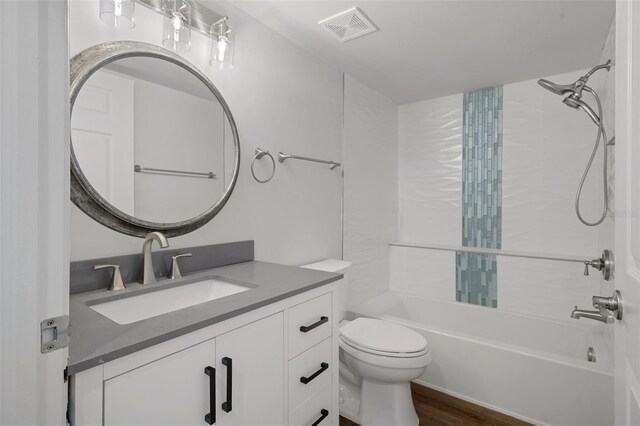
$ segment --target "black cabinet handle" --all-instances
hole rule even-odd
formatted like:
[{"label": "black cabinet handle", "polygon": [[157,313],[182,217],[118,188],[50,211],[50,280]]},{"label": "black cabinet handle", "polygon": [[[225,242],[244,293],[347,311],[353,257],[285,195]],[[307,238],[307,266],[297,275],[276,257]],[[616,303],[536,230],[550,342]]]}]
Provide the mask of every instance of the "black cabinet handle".
[{"label": "black cabinet handle", "polygon": [[329,364],[324,362],[321,363],[321,368],[314,373],[310,376],[308,377],[304,377],[304,376],[300,378],[300,382],[304,384],[307,384],[313,380],[322,373],[329,368]]},{"label": "black cabinet handle", "polygon": [[320,424],[329,414],[329,411],[325,409],[321,409],[321,416],[310,426],[316,426]]},{"label": "black cabinet handle", "polygon": [[228,357],[222,357],[222,364],[227,367],[226,392],[227,401],[222,404],[222,409],[228,413],[232,411],[232,359]]},{"label": "black cabinet handle", "polygon": [[204,368],[204,372],[209,378],[209,396],[210,412],[205,415],[204,419],[207,424],[212,425],[216,422],[216,417],[215,413],[216,407],[216,394],[215,383],[216,379],[215,372],[215,368],[208,366]]},{"label": "black cabinet handle", "polygon": [[328,317],[324,316],[321,316],[320,320],[308,326],[300,326],[300,331],[305,333],[312,330],[321,325],[328,322]]}]

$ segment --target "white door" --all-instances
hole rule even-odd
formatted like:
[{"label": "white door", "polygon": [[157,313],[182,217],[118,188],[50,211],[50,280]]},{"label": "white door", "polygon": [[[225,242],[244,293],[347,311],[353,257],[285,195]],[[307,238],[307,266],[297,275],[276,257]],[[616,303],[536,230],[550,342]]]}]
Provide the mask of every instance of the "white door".
[{"label": "white door", "polygon": [[67,1],[0,1],[0,148],[0,425],[66,425],[66,388],[63,371],[67,364],[67,348],[41,354],[40,324],[45,319],[68,314],[69,287],[68,225],[69,203],[68,96]]},{"label": "white door", "polygon": [[127,78],[105,71],[97,71],[83,86],[75,102],[71,122],[71,134],[75,156],[92,186],[109,202],[127,214],[134,215],[134,82]]},{"label": "white door", "polygon": [[615,236],[616,274],[616,286],[621,291],[624,311],[622,320],[615,323],[615,424],[620,425],[640,425],[640,316],[638,311],[640,300],[640,3],[622,0],[616,2],[616,58],[615,62],[616,94],[616,144],[615,148],[616,204],[616,232]]},{"label": "white door", "polygon": [[215,374],[206,374],[205,369],[214,365],[215,357],[215,341],[212,339],[108,380],[104,381],[104,426],[111,426],[153,426],[169,425],[192,426],[201,426],[205,424],[205,416],[211,413],[213,401],[210,391],[216,387],[210,385],[215,378]]},{"label": "white door", "polygon": [[284,383],[284,368],[285,358],[283,313],[278,313],[222,335],[216,338],[216,359],[218,407],[217,425],[224,426],[250,425],[255,426],[272,426],[285,424]]}]

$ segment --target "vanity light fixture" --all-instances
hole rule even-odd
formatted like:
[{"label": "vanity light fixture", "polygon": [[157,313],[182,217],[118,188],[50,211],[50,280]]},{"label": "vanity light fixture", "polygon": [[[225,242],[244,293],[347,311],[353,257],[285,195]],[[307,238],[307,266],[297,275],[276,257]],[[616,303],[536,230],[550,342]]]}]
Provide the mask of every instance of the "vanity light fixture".
[{"label": "vanity light fixture", "polygon": [[186,52],[190,50],[191,46],[191,6],[186,0],[162,0],[162,7],[164,12],[163,25],[163,38],[162,43],[164,47],[177,52]]},{"label": "vanity light fixture", "polygon": [[135,7],[135,0],[100,0],[99,7],[99,15],[101,20],[108,25],[118,29],[131,29],[135,27],[135,21],[134,17]]},{"label": "vanity light fixture", "polygon": [[211,41],[210,46],[210,64],[215,65],[222,70],[233,68],[234,46],[234,33],[228,24],[228,17],[223,17],[223,18],[211,25],[210,37]]}]

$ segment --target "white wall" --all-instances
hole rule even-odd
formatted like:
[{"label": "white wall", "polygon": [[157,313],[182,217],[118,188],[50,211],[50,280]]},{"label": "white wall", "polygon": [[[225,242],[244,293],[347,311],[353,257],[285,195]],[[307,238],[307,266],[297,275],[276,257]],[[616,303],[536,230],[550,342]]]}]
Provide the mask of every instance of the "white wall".
[{"label": "white wall", "polygon": [[352,261],[353,265],[349,271],[349,285],[348,302],[351,307],[388,289],[389,272],[389,243],[397,239],[396,225],[397,211],[397,107],[392,101],[361,83],[349,75],[345,75],[344,90],[344,160],[345,164],[344,191],[344,259]]},{"label": "white wall", "polygon": [[[171,247],[180,247],[250,239],[256,240],[256,259],[291,264],[298,264],[341,255],[341,168],[331,171],[324,165],[292,161],[279,165],[274,179],[266,185],[257,184],[251,176],[249,168],[255,147],[269,150],[276,155],[277,151],[341,161],[342,78],[337,69],[320,61],[251,17],[226,3],[208,2],[218,12],[228,15],[236,33],[235,68],[230,71],[213,70],[208,64],[208,40],[199,33],[192,33],[192,50],[183,56],[208,75],[226,99],[237,123],[241,144],[241,168],[237,186],[228,203],[218,216],[205,226],[191,234],[171,239]],[[129,31],[116,31],[103,24],[98,17],[98,2],[70,1],[70,49],[72,55],[95,44],[115,40],[137,40],[160,45],[162,26],[161,16],[138,4],[136,8],[136,28]],[[117,254],[139,252],[142,240],[116,233],[95,222],[73,206],[71,214],[71,258],[75,260]]]},{"label": "white wall", "polygon": [[[575,256],[587,259],[599,256],[605,236],[612,235],[609,225],[593,228],[580,224],[574,212],[575,190],[595,142],[596,128],[583,111],[576,111],[564,105],[560,97],[542,89],[536,79],[503,86],[503,193],[502,250]],[[399,106],[399,237],[400,241],[461,246],[462,222],[461,218],[462,176],[462,94]],[[597,273],[584,278],[581,264],[498,256],[498,309],[566,320],[575,303],[588,309],[591,296],[600,292],[600,279]],[[399,247],[392,247],[390,255],[391,268],[390,285],[393,289],[443,300],[455,300],[455,256],[450,252]],[[602,200],[602,154],[600,150],[585,186],[582,204],[587,219],[599,217]],[[586,71],[580,70],[570,73],[546,77],[552,81],[565,84],[574,81]],[[605,92],[611,89],[613,82],[607,79]]]}]

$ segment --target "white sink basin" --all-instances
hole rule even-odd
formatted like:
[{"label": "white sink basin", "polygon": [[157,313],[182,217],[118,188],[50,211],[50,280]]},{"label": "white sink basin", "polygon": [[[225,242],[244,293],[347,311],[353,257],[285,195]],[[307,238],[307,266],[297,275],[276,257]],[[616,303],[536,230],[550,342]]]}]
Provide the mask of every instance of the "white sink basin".
[{"label": "white sink basin", "polygon": [[119,324],[128,324],[178,310],[209,301],[245,291],[251,288],[217,279],[208,278],[202,281],[161,290],[154,291],[138,295],[96,304],[89,307],[95,311]]}]

